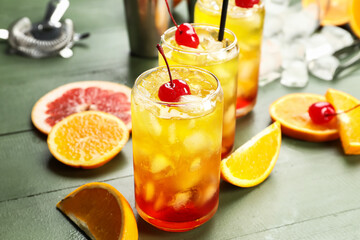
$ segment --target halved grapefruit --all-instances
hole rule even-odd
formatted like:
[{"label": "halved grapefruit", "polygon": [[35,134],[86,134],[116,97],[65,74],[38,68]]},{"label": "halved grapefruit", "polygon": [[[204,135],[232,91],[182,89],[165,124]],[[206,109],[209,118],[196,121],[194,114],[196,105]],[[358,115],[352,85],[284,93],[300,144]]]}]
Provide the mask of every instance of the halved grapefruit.
[{"label": "halved grapefruit", "polygon": [[124,85],[117,83],[102,81],[83,81],[79,82],[75,82],[63,85],[51,91],[39,99],[34,106],[32,110],[31,117],[33,123],[36,128],[43,133],[48,134],[53,126],[64,118],[74,113],[90,110],[96,110],[106,112],[114,115],[121,119],[126,125],[130,132],[131,130],[131,108],[130,104],[131,94],[131,89]]}]

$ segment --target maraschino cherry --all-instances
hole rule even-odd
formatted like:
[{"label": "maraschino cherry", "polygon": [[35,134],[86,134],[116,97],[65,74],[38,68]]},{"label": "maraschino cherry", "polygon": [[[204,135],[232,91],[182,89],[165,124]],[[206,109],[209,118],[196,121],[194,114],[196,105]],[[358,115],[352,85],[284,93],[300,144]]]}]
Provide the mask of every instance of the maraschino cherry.
[{"label": "maraschino cherry", "polygon": [[328,102],[316,102],[309,107],[308,112],[311,119],[314,123],[319,124],[324,124],[332,120],[336,115],[349,112],[359,107],[360,107],[360,104],[356,105],[353,107],[344,111],[338,112],[336,112],[333,106],[333,105]]},{"label": "maraschino cherry", "polygon": [[336,114],[336,112],[334,108],[331,103],[325,102],[316,102],[309,107],[308,112],[310,117],[314,123],[319,124],[324,124],[332,120]]},{"label": "maraschino cherry", "polygon": [[158,96],[161,101],[168,102],[179,102],[182,95],[191,95],[190,89],[188,85],[185,81],[178,79],[174,79],[173,81],[171,74],[170,69],[163,50],[161,46],[157,43],[157,48],[160,53],[164,59],[165,62],[168,70],[170,81],[161,85],[158,92]]},{"label": "maraschino cherry", "polygon": [[179,26],[178,26],[171,13],[168,2],[169,1],[165,0],[168,10],[168,11],[173,22],[177,29],[175,33],[175,40],[177,44],[182,45],[193,48],[197,48],[199,44],[199,38],[195,31],[195,30],[192,25],[188,23],[184,23]]},{"label": "maraschino cherry", "polygon": [[252,8],[254,5],[259,3],[259,0],[235,0],[236,7],[237,6],[243,8]]}]

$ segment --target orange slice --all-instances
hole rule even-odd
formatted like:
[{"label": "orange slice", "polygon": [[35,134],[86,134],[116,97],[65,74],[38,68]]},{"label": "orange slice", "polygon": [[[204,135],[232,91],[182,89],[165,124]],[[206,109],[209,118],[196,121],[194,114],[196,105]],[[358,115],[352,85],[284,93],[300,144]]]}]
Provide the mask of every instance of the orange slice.
[{"label": "orange slice", "polygon": [[290,137],[302,140],[314,142],[319,142],[330,141],[339,138],[337,127],[337,123],[335,118],[326,124],[317,124],[313,123],[308,114],[308,109],[311,104],[321,101],[326,101],[325,97],[317,94],[303,93],[294,93],[283,96],[271,104],[269,109],[271,117],[274,121],[278,121],[281,123],[282,133]]},{"label": "orange slice", "polygon": [[122,194],[109,184],[96,182],[83,185],[68,195],[55,206],[68,217],[92,239],[105,240],[134,240],[138,239],[138,231],[135,217],[129,204]]},{"label": "orange slice", "polygon": [[359,39],[360,37],[360,0],[352,0],[352,2],[350,6],[350,24],[352,31],[356,34]]},{"label": "orange slice", "polygon": [[221,168],[221,175],[223,179],[232,184],[241,187],[250,187],[258,185],[268,177],[274,167],[279,155],[281,143],[281,128],[279,122],[276,122],[263,130],[250,140],[240,147],[228,157],[222,160],[220,168]]},{"label": "orange slice", "polygon": [[311,4],[319,4],[320,12],[320,20],[321,25],[341,25],[345,24],[349,21],[350,17],[349,11],[350,1],[353,1],[351,0],[302,0],[302,4],[305,8],[306,7]]},{"label": "orange slice", "polygon": [[111,114],[97,111],[87,111],[68,116],[55,125],[48,136],[47,142],[50,151],[56,159],[65,164],[73,167],[94,168],[101,166],[112,159],[116,155],[119,153],[128,140],[129,136],[129,132],[123,121]]},{"label": "orange slice", "polygon": [[[360,154],[360,108],[356,108],[346,113],[342,113],[337,115],[339,126],[340,137],[345,154]],[[329,89],[326,94],[327,101],[331,103],[334,107],[337,112],[341,112],[352,108],[359,104],[360,104],[359,100],[348,94],[334,89]]]}]

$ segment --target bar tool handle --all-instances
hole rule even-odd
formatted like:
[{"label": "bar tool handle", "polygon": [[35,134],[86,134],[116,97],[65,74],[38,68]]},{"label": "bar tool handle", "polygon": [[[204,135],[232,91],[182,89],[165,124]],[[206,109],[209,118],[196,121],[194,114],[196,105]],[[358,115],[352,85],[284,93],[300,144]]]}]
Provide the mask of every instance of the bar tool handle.
[{"label": "bar tool handle", "polygon": [[52,0],[48,3],[44,21],[46,22],[50,25],[52,26],[56,26],[60,24],[60,21],[63,16],[70,5],[69,0]]},{"label": "bar tool handle", "polygon": [[350,67],[359,63],[360,63],[360,51],[358,52],[356,52],[353,56],[343,63],[341,63],[339,67],[335,70],[333,77],[334,80],[341,72]]}]

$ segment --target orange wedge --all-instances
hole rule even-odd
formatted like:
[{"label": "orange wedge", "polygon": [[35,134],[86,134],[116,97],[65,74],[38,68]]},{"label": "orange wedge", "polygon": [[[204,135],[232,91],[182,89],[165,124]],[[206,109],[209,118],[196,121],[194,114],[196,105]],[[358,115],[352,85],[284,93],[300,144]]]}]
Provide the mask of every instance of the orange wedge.
[{"label": "orange wedge", "polygon": [[[345,154],[360,154],[360,107],[352,110],[348,112],[339,114],[337,116],[339,127],[340,137]],[[348,110],[360,104],[359,100],[348,94],[334,89],[329,89],[326,94],[326,98],[328,102],[330,102],[338,113],[343,111]]]},{"label": "orange wedge", "polygon": [[321,101],[326,101],[325,97],[317,94],[303,93],[294,93],[283,96],[271,104],[269,109],[271,117],[274,121],[278,121],[281,123],[282,133],[290,137],[302,140],[314,142],[321,142],[334,140],[339,138],[336,117],[327,124],[317,124],[313,123],[308,114],[308,109],[311,104]]},{"label": "orange wedge", "polygon": [[[352,0],[302,0],[302,4],[305,8],[306,7],[311,4],[317,4],[319,5],[320,13],[320,21],[321,25],[341,25],[345,24],[349,21],[350,17],[349,8]],[[353,0],[356,1],[358,0]]]},{"label": "orange wedge", "polygon": [[355,35],[357,35],[358,38],[360,38],[360,0],[352,0],[352,2],[350,8],[350,26]]},{"label": "orange wedge", "polygon": [[138,232],[136,220],[129,204],[122,194],[109,184],[96,182],[83,185],[68,195],[55,206],[68,217],[92,239],[103,240],[134,240],[138,239]]},{"label": "orange wedge", "polygon": [[264,181],[269,175],[274,167],[279,155],[281,143],[281,128],[279,122],[276,122],[263,130],[250,140],[240,147],[228,157],[222,160],[220,168],[221,168],[221,175],[224,180],[234,185],[241,187],[252,187],[257,185]]},{"label": "orange wedge", "polygon": [[129,136],[129,132],[123,121],[113,115],[104,112],[94,111],[85,111],[68,116],[56,124],[52,129],[48,137],[47,141],[49,149],[52,154],[56,159],[65,164],[73,167],[94,168],[101,166],[112,159],[116,155],[119,153],[128,140]]}]

